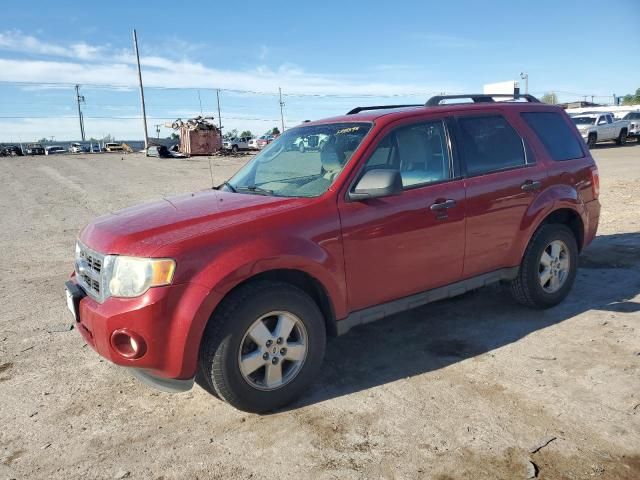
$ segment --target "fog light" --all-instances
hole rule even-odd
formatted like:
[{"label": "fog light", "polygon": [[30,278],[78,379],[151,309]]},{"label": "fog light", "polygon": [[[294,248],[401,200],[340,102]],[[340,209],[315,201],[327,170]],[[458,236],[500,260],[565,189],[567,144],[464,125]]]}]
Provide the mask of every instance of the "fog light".
[{"label": "fog light", "polygon": [[111,339],[111,345],[118,354],[129,359],[136,359],[142,357],[146,351],[146,344],[143,338],[139,335],[125,329],[121,329],[113,332]]}]

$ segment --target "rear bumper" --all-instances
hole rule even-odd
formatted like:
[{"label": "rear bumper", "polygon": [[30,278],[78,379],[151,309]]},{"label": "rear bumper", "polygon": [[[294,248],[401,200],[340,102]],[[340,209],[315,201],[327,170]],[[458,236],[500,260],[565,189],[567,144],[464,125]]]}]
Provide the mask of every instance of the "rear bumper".
[{"label": "rear bumper", "polygon": [[[80,296],[77,301],[77,318],[76,327],[88,345],[103,357],[118,365],[132,368],[138,378],[143,377],[146,383],[167,391],[183,391],[191,387],[195,373],[202,331],[211,312],[210,308],[211,296],[209,291],[200,285],[187,283],[183,284],[152,288],[140,297],[131,299],[109,298],[103,303],[99,303],[89,296]],[[141,355],[135,358],[118,348],[117,334],[128,333],[142,346]],[[81,289],[73,275],[66,287]]]}]

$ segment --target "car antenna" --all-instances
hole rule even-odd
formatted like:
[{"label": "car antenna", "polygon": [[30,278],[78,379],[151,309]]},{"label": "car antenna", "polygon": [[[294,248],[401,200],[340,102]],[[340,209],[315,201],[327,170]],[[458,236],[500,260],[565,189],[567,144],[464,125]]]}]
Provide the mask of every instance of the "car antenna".
[{"label": "car antenna", "polygon": [[214,182],[213,175],[212,171],[211,158],[212,157],[208,156],[209,167],[211,180],[212,188],[213,189],[215,189],[216,188]]}]

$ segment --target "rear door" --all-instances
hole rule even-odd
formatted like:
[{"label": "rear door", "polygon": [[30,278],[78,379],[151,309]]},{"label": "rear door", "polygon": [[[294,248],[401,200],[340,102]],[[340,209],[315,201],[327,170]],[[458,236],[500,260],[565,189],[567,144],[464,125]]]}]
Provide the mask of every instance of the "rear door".
[{"label": "rear door", "polygon": [[354,311],[400,298],[457,281],[462,274],[464,243],[465,198],[463,181],[453,161],[447,130],[443,119],[423,120],[388,128],[381,134],[380,139],[369,151],[362,169],[356,178],[360,178],[366,171],[379,168],[400,170],[404,189],[400,195],[362,201],[339,200],[339,210],[342,226],[345,264],[350,308]]},{"label": "rear door", "polygon": [[514,258],[514,250],[518,244],[523,217],[531,204],[547,184],[546,168],[534,158],[532,152],[514,126],[514,118],[510,120],[500,111],[456,116],[456,144],[460,153],[465,180],[467,206],[466,217],[466,235],[463,277],[467,278],[518,264],[519,260]]}]

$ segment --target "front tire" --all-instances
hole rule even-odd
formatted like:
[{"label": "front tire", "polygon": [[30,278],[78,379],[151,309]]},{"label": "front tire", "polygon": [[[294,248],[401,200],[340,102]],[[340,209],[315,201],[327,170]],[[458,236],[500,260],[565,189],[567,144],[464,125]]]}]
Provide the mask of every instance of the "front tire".
[{"label": "front tire", "polygon": [[518,275],[511,283],[511,292],[516,301],[528,307],[542,309],[554,306],[564,300],[570,291],[576,276],[578,256],[578,247],[574,234],[567,226],[560,224],[548,224],[540,227],[533,236],[528,245],[522,260]]},{"label": "front tire", "polygon": [[223,302],[207,325],[201,346],[199,359],[200,377],[219,397],[236,408],[249,412],[260,413],[267,412],[286,405],[303,393],[319,371],[325,353],[326,335],[324,319],[316,303],[303,291],[291,285],[279,282],[260,281],[243,286],[230,294]]},{"label": "front tire", "polygon": [[237,154],[239,150],[238,146],[237,145],[233,145],[231,149],[231,151],[233,154]]},{"label": "front tire", "polygon": [[595,133],[592,133],[588,135],[588,137],[587,144],[590,149],[594,147],[596,145],[597,141],[597,137]]},{"label": "front tire", "polygon": [[627,133],[625,130],[621,130],[621,131],[617,140],[616,139],[616,144],[619,145],[625,145],[627,140]]}]

